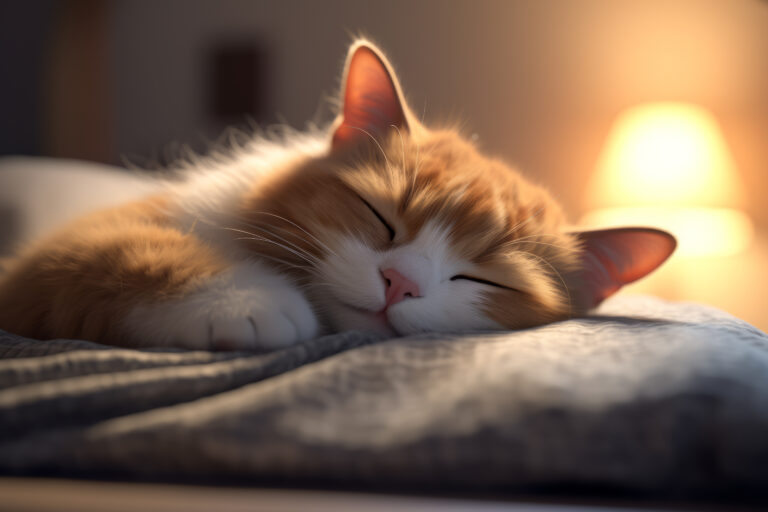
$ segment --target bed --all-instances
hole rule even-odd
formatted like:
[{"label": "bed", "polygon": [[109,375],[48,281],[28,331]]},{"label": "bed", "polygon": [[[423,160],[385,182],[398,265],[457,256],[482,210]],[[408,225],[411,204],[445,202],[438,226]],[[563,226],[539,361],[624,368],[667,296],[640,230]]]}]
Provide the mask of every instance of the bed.
[{"label": "bed", "polygon": [[0,474],[6,477],[47,477],[214,485],[373,490],[390,492],[543,495],[581,494],[693,500],[765,499],[768,486],[768,335],[727,313],[703,305],[667,302],[649,297],[618,296],[608,301],[592,316],[515,332],[435,333],[388,340],[358,331],[327,336],[269,354],[188,351],[167,349],[126,350],[79,340],[31,340],[0,332]]}]

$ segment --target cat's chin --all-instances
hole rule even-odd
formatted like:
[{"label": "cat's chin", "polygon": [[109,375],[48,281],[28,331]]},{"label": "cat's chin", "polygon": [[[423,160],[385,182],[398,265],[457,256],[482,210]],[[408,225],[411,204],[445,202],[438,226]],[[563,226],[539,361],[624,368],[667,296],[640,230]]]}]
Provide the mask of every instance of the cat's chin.
[{"label": "cat's chin", "polygon": [[404,334],[399,332],[389,321],[385,312],[374,312],[351,306],[340,302],[337,302],[327,309],[336,330],[356,330],[370,332],[386,336],[398,336]]}]

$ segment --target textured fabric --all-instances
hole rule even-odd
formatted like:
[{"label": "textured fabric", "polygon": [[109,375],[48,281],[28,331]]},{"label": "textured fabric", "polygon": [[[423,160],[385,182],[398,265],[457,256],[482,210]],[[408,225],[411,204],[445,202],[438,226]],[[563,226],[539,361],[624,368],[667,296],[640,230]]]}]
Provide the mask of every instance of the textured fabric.
[{"label": "textured fabric", "polygon": [[522,489],[556,484],[602,486],[659,493],[705,494],[721,491],[759,490],[768,484],[768,335],[725,313],[699,305],[673,304],[646,298],[618,298],[610,301],[594,316],[517,332],[421,335],[384,341],[358,332],[330,336],[270,354],[223,353],[117,349],[80,341],[32,341],[5,334],[0,340],[0,471],[6,474],[90,474],[147,479],[305,483],[310,482],[417,487],[450,485],[452,489]]}]

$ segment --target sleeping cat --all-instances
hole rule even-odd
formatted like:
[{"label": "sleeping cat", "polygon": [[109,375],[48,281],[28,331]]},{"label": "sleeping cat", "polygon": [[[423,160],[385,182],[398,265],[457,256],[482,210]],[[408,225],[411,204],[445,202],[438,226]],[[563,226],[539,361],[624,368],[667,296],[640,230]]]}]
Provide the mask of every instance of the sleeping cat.
[{"label": "sleeping cat", "polygon": [[364,40],[351,46],[343,75],[340,114],[328,131],[289,135],[280,140],[257,138],[236,154],[199,160],[185,179],[144,200],[87,216],[29,247],[9,267],[0,281],[0,328],[33,338],[76,338],[123,346],[174,346],[195,349],[277,349],[325,333],[357,328],[395,336],[438,330],[520,329],[584,314],[621,286],[653,271],[676,247],[671,235],[654,229],[632,228],[580,233],[566,233],[561,209],[545,190],[528,182],[502,162],[481,155],[473,145],[453,130],[428,128],[422,125],[405,102],[397,78],[383,53]]}]

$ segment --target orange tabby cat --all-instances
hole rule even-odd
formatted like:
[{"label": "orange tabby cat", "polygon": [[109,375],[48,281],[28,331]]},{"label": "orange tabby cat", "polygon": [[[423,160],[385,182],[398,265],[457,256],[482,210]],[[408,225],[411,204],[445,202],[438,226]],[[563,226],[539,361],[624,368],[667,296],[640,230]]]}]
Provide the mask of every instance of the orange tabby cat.
[{"label": "orange tabby cat", "polygon": [[423,127],[404,102],[398,81],[382,52],[363,40],[351,46],[344,72],[341,113],[328,132],[288,136],[282,141],[256,139],[239,154],[200,161],[183,183],[172,184],[143,201],[92,214],[27,248],[0,280],[0,328],[33,338],[77,338],[124,346],[156,345],[195,348],[276,349],[326,333],[355,328],[399,335],[438,330],[517,329],[582,315],[621,286],[651,272],[673,252],[676,241],[663,231],[635,228],[576,234],[564,232],[562,211],[545,190],[529,183],[502,162],[485,157],[454,131]]}]

